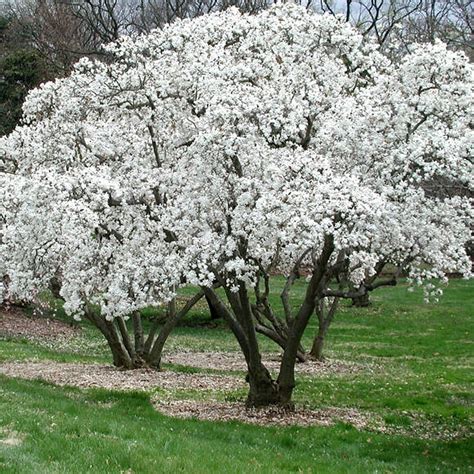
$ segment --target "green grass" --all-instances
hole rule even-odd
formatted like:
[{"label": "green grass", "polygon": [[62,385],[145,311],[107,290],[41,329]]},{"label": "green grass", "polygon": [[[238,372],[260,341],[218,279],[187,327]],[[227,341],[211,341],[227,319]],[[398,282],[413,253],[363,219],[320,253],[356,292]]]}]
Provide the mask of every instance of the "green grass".
[{"label": "green grass", "polygon": [[[192,391],[152,391],[143,393],[61,388],[38,381],[24,381],[0,377],[0,472],[16,473],[225,472],[318,472],[362,472],[474,472],[472,431],[474,393],[473,386],[474,282],[453,279],[439,304],[423,304],[420,292],[409,293],[404,285],[380,290],[372,295],[373,305],[365,310],[343,306],[330,330],[326,353],[329,358],[363,368],[353,373],[337,373],[320,376],[299,376],[295,396],[296,403],[312,408],[336,407],[353,408],[374,419],[373,428],[359,431],[349,425],[339,423],[331,427],[290,428],[265,428],[233,422],[219,423],[173,419],[160,415],[153,408],[149,398],[159,396],[175,398],[210,398],[212,393]],[[95,330],[83,322],[83,336],[67,345],[42,345],[22,340],[0,340],[0,361],[42,359],[62,361],[103,362],[110,360],[106,349]],[[230,333],[220,321],[215,328],[209,327],[205,305],[195,309],[172,335],[167,345],[168,349],[233,351],[239,349]],[[274,278],[275,289],[270,298],[277,309],[282,279]],[[305,335],[305,345],[309,345],[316,326],[313,320]],[[243,390],[222,395],[225,399],[232,400],[245,396]],[[294,305],[304,290],[303,283],[297,282]],[[261,338],[263,350],[276,351],[271,342]],[[200,371],[183,367],[169,367],[174,370]],[[380,423],[384,424],[385,432],[379,431]]]}]

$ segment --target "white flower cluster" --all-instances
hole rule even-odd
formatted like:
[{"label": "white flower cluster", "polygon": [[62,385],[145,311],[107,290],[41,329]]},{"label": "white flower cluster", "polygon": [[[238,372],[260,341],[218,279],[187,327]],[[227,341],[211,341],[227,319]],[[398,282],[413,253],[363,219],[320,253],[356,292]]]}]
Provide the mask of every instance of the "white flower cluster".
[{"label": "white flower cluster", "polygon": [[0,141],[1,271],[9,276],[9,291],[25,299],[46,286],[52,277],[60,278],[67,311],[80,314],[86,304],[98,304],[109,318],[169,300],[180,285],[212,285],[216,280],[235,290],[238,281],[253,285],[259,268],[288,272],[305,251],[311,249],[303,263],[311,268],[326,236],[333,236],[336,256],[343,252],[350,260],[350,277],[355,285],[372,275],[379,260],[407,266],[414,278],[439,277],[454,270],[469,275],[471,266],[464,248],[472,218],[468,197],[433,192],[448,181],[472,188],[473,102],[473,68],[463,56],[448,51],[443,44],[418,46],[398,63],[393,65],[352,27],[334,17],[315,15],[295,5],[286,3],[250,17],[235,10],[180,22],[139,38],[124,38],[107,48],[116,58],[109,64],[83,59],[69,77],[45,84],[29,94],[24,107],[24,124]]}]

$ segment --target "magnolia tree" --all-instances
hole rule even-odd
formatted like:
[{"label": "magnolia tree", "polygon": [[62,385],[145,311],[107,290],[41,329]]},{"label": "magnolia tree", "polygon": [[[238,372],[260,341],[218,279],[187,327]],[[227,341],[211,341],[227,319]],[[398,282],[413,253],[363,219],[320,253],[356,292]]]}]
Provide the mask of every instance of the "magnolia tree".
[{"label": "magnolia tree", "polygon": [[[140,214],[148,212],[135,202],[127,211],[127,204],[120,204],[120,194],[113,194],[113,186],[125,188],[120,181],[133,178],[129,175],[118,180],[113,179],[110,169],[104,171],[79,169],[60,172],[49,167],[45,169],[38,168],[27,171],[29,178],[17,173],[7,177],[2,188],[3,217],[6,223],[3,228],[2,239],[4,256],[2,274],[9,276],[5,294],[24,301],[36,301],[39,292],[49,288],[63,300],[65,310],[79,319],[83,316],[89,320],[102,332],[110,347],[115,365],[124,368],[134,368],[146,365],[159,367],[164,344],[172,328],[203,296],[203,292],[197,293],[179,308],[172,292],[180,280],[173,280],[173,272],[163,276],[163,269],[179,269],[179,262],[172,262],[174,256],[158,249],[160,232],[151,218],[149,222],[140,219]],[[161,319],[157,318],[151,325],[147,334],[143,327],[140,309],[167,303],[167,318],[160,330]],[[127,221],[137,227],[136,231],[122,227]],[[17,139],[16,132],[9,139]],[[125,322],[130,316],[131,324]],[[38,140],[35,146],[41,146]]]},{"label": "magnolia tree", "polygon": [[[49,288],[64,300],[64,310],[78,318],[85,317],[98,327],[108,342],[116,367],[131,368],[147,365],[159,367],[164,343],[172,328],[203,295],[201,291],[178,308],[174,297],[183,270],[166,232],[160,224],[160,198],[157,187],[156,162],[150,163],[144,151],[139,151],[140,143],[147,140],[136,116],[118,118],[103,100],[114,93],[111,88],[101,91],[100,78],[88,73],[76,73],[70,78],[48,84],[31,94],[25,106],[25,124],[2,141],[3,170],[1,207],[0,212],[3,218],[2,237],[2,275],[9,275],[5,295],[28,301],[35,301],[39,292]],[[146,335],[139,309],[163,304],[167,306],[168,318],[159,332],[161,319],[155,320]]]},{"label": "magnolia tree", "polygon": [[[290,406],[295,382],[295,364],[307,324],[315,312],[326,321],[338,300],[363,295],[379,286],[396,280],[372,280],[382,261],[408,273],[415,284],[424,284],[427,299],[441,293],[430,281],[455,270],[469,276],[471,264],[465,252],[471,218],[468,198],[429,191],[448,179],[472,186],[472,126],[473,72],[465,57],[448,51],[443,44],[419,46],[394,65],[350,26],[334,17],[316,15],[288,3],[250,17],[233,10],[175,24],[143,37],[125,38],[107,47],[115,59],[110,65],[82,59],[70,77],[45,85],[31,93],[25,105],[25,123],[0,144],[4,162],[2,262],[10,281],[9,291],[25,298],[59,278],[67,312],[92,318],[96,307],[109,326],[146,306],[172,302],[178,288],[187,285],[197,286],[223,316],[237,339],[248,366],[249,406],[276,404]],[[285,348],[276,380],[262,362],[256,331],[264,332]],[[271,272],[288,275],[282,296],[282,315],[270,307]],[[305,295],[296,306],[291,298],[292,286],[302,267],[308,275]]]}]

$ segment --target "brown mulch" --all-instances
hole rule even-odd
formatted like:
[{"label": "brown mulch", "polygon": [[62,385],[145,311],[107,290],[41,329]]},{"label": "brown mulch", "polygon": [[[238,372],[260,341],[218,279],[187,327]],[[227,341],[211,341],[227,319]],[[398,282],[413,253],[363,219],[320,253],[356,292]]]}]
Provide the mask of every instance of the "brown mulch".
[{"label": "brown mulch", "polygon": [[225,390],[232,390],[241,388],[245,386],[243,378],[217,375],[179,373],[168,371],[157,372],[151,369],[140,369],[124,371],[108,365],[69,363],[62,363],[50,361],[42,362],[11,362],[0,364],[0,374],[26,379],[39,379],[62,386],[66,385],[84,388],[99,388],[122,390],[147,390],[155,388],[170,389]]},{"label": "brown mulch", "polygon": [[[163,362],[185,366],[190,366],[203,369],[212,369],[226,371],[247,371],[247,367],[243,355],[239,352],[191,352],[182,351],[174,353],[166,354],[163,357]],[[312,360],[308,360],[303,363],[297,363],[295,368],[297,373],[322,376],[345,375],[363,372],[373,372],[377,367],[373,364],[365,364],[345,362],[336,360],[327,360],[323,362]],[[272,372],[276,372],[279,370],[281,357],[277,352],[273,354],[263,354],[263,361],[266,367]]]},{"label": "brown mulch", "polygon": [[5,309],[0,307],[0,336],[13,337],[22,337],[31,340],[45,340],[70,339],[79,335],[81,331],[79,327],[76,327],[61,321],[36,315],[28,316],[20,310],[15,308]]},{"label": "brown mulch", "polygon": [[252,424],[274,426],[287,426],[291,425],[306,426],[316,425],[329,426],[339,421],[350,424],[360,430],[373,424],[374,420],[354,409],[332,408],[327,408],[319,410],[299,409],[291,411],[276,407],[256,408],[247,408],[242,402],[229,402],[182,400],[161,400],[157,396],[153,403],[156,410],[165,415],[180,418],[193,418],[208,421],[238,421]]},{"label": "brown mulch", "polygon": [[[217,375],[177,373],[169,371],[159,372],[149,369],[140,369],[125,371],[107,365],[48,362],[13,362],[0,364],[0,374],[25,379],[40,379],[61,386],[73,386],[81,388],[100,388],[120,390],[147,390],[155,388],[183,390],[187,389],[219,391],[239,389],[245,386],[243,378]],[[319,425],[328,426],[340,421],[350,424],[359,429],[366,428],[369,424],[369,417],[353,409],[331,408],[319,410],[298,409],[294,411],[289,411],[276,407],[257,409],[250,409],[240,402],[229,402],[182,400],[171,400],[161,395],[152,396],[152,402],[156,410],[166,415],[181,418],[193,418],[210,421],[238,421],[252,424],[286,426],[293,425],[304,426]]]}]

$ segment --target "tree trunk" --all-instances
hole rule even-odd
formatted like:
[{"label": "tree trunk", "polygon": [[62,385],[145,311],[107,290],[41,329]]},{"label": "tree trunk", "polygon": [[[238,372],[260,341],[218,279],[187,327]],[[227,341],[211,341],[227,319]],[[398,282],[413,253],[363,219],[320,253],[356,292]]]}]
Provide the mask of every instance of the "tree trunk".
[{"label": "tree trunk", "polygon": [[168,314],[168,318],[161,329],[157,338],[150,350],[144,356],[149,365],[159,370],[161,367],[161,359],[164,346],[170,334],[177,324],[200,299],[204,296],[204,292],[200,292],[190,299],[187,302],[181,310],[177,312],[176,303],[174,299],[169,303]]},{"label": "tree trunk", "polygon": [[315,360],[322,361],[324,360],[323,351],[325,338],[336,313],[339,301],[339,298],[334,298],[328,310],[325,310],[325,299],[321,300],[315,308],[319,326],[318,331],[313,341],[313,344],[310,353],[310,357]]},{"label": "tree trunk", "polygon": [[249,353],[249,346],[247,338],[245,334],[241,325],[239,324],[230,311],[226,306],[221,300],[214,290],[210,288],[202,287],[204,294],[208,297],[211,302],[227,323],[237,340],[248,365],[250,356]]},{"label": "tree trunk", "polygon": [[207,295],[206,298],[205,296],[208,305],[211,318],[211,320],[215,320],[223,317],[222,316],[219,312],[218,309],[218,308],[215,307]]},{"label": "tree trunk", "polygon": [[306,299],[300,308],[298,316],[294,321],[290,330],[285,351],[282,358],[278,380],[280,400],[280,404],[291,409],[292,404],[291,400],[294,387],[295,387],[295,367],[298,349],[301,339],[310,317],[314,309],[314,302]]},{"label": "tree trunk", "polygon": [[119,335],[113,322],[106,320],[104,324],[108,331],[108,335],[107,339],[114,358],[114,366],[125,369],[130,369],[135,368],[134,365],[135,364],[133,356],[129,353],[126,347],[122,341]]},{"label": "tree trunk", "polygon": [[257,335],[252,312],[251,305],[245,285],[241,284],[238,293],[233,293],[227,288],[225,288],[228,299],[245,338],[246,359],[248,368],[248,374],[246,379],[249,384],[249,391],[246,403],[247,407],[262,407],[272,405],[282,405],[289,406],[288,399],[283,403],[278,385],[272,378],[269,372],[262,362],[261,355],[257,339]]},{"label": "tree trunk", "polygon": [[125,369],[131,369],[136,368],[133,361],[130,357],[123,349],[120,345],[114,342],[108,341],[110,349],[112,353],[113,359],[113,365],[118,368]]},{"label": "tree trunk", "polygon": [[368,307],[370,304],[370,299],[369,294],[368,292],[360,296],[353,298],[352,299],[352,305],[356,307]]},{"label": "tree trunk", "polygon": [[120,368],[129,369],[133,368],[133,363],[132,359],[127,351],[118,334],[115,326],[112,321],[108,321],[96,314],[93,309],[86,308],[85,313],[85,317],[99,329],[106,339],[112,354],[113,360],[113,365]]},{"label": "tree trunk", "polygon": [[132,319],[134,332],[134,336],[135,350],[138,356],[143,357],[144,349],[144,335],[140,311],[135,311],[132,315]]},{"label": "tree trunk", "polygon": [[322,361],[324,360],[323,352],[324,342],[326,334],[326,330],[322,328],[320,328],[317,335],[314,340],[313,343],[310,353],[310,357],[315,360]]},{"label": "tree trunk", "polygon": [[316,266],[313,274],[306,290],[305,298],[300,308],[289,329],[287,344],[280,366],[280,370],[277,382],[279,388],[281,404],[290,406],[292,394],[295,386],[295,368],[296,358],[303,334],[308,324],[309,320],[320,300],[319,294],[320,294],[324,280],[328,262],[334,249],[334,242],[332,236],[326,236],[323,249]]},{"label": "tree trunk", "polygon": [[280,404],[280,399],[277,385],[266,368],[262,364],[260,367],[254,368],[250,368],[247,376],[247,380],[249,384],[249,391],[246,402],[246,407],[261,407],[271,405]]},{"label": "tree trunk", "polygon": [[176,312],[175,304],[170,304],[169,311],[169,315],[165,323],[162,327],[154,344],[150,352],[146,356],[146,360],[150,365],[158,370],[161,370],[161,361],[163,349],[168,337],[176,325],[179,319],[180,314]]},{"label": "tree trunk", "polygon": [[175,298],[170,302],[168,308],[168,317],[155,341],[155,336],[160,324],[160,320],[156,319],[153,323],[148,336],[145,340],[140,311],[135,311],[132,315],[133,339],[123,317],[117,317],[112,321],[108,321],[91,306],[87,305],[85,309],[85,318],[98,328],[107,341],[112,354],[114,366],[126,369],[134,369],[149,366],[160,369],[162,351],[168,337],[179,320],[186,315],[193,306],[204,296],[204,292],[199,292],[187,301],[180,311],[177,311]]}]

